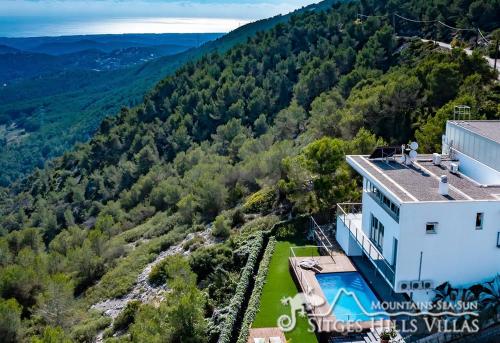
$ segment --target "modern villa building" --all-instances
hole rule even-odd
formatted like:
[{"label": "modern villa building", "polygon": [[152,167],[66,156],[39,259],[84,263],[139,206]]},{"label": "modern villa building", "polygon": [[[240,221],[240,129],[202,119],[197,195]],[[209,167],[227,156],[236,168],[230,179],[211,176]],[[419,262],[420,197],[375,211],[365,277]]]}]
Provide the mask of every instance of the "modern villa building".
[{"label": "modern villa building", "polygon": [[347,256],[366,255],[394,291],[407,294],[415,301],[427,301],[433,298],[435,287],[449,281],[455,288],[491,280],[500,270],[500,121],[448,121],[443,139],[443,151],[429,155],[419,155],[414,151],[417,146],[397,148],[379,148],[370,156],[346,156],[348,164],[363,177],[362,204],[338,204],[336,238]]}]

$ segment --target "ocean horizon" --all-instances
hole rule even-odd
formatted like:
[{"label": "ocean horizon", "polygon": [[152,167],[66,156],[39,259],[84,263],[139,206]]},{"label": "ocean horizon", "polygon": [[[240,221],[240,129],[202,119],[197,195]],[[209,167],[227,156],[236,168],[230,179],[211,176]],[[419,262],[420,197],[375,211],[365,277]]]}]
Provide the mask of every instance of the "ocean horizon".
[{"label": "ocean horizon", "polygon": [[242,25],[247,24],[250,20],[240,19],[216,18],[173,18],[169,17],[147,18],[106,18],[98,19],[66,18],[63,20],[46,17],[26,18],[28,17],[0,17],[0,37],[16,38],[29,37],[89,35],[110,34],[169,33],[225,33],[235,29]]}]

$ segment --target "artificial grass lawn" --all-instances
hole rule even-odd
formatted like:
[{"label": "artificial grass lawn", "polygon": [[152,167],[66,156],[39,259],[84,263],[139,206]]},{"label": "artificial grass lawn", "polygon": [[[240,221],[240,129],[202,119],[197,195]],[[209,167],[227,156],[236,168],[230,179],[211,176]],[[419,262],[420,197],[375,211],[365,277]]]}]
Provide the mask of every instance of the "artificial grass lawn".
[{"label": "artificial grass lawn", "polygon": [[[289,265],[290,247],[303,245],[303,242],[295,241],[278,241],[270,264],[267,278],[262,293],[260,304],[260,308],[252,325],[253,328],[276,327],[278,318],[284,314],[291,315],[289,305],[281,305],[281,299],[288,296],[293,297],[299,292],[293,280],[289,270]],[[308,331],[309,326],[306,318],[303,318],[296,314],[297,322],[295,329],[285,334],[286,338],[293,343],[317,343],[318,341],[315,334]],[[295,249],[296,256],[319,256],[317,248],[313,247]]]}]

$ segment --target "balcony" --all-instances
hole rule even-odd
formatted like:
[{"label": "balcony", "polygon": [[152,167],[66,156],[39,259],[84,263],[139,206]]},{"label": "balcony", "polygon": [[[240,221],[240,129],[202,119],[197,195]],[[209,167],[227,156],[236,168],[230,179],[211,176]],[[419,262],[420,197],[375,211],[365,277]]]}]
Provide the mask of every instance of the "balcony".
[{"label": "balcony", "polygon": [[394,288],[395,272],[393,268],[376,246],[369,238],[362,229],[362,204],[356,203],[342,203],[337,205],[337,216],[348,230],[351,238],[359,245],[362,251],[368,258],[388,284]]}]

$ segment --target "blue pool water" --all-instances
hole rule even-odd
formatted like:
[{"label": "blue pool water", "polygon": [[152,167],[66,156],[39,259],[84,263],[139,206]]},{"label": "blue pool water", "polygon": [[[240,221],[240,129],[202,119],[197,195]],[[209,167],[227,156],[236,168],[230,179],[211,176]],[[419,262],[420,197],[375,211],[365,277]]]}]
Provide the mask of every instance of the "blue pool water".
[{"label": "blue pool water", "polygon": [[337,320],[342,321],[369,321],[373,319],[385,319],[385,316],[371,316],[363,313],[363,311],[358,305],[354,297],[342,292],[338,295],[342,289],[348,292],[354,293],[359,302],[368,313],[379,312],[381,310],[372,309],[372,303],[377,304],[379,301],[366,282],[358,272],[337,272],[339,273],[316,274],[317,280],[328,302],[331,307],[337,296],[339,297],[333,308],[333,313]]}]

